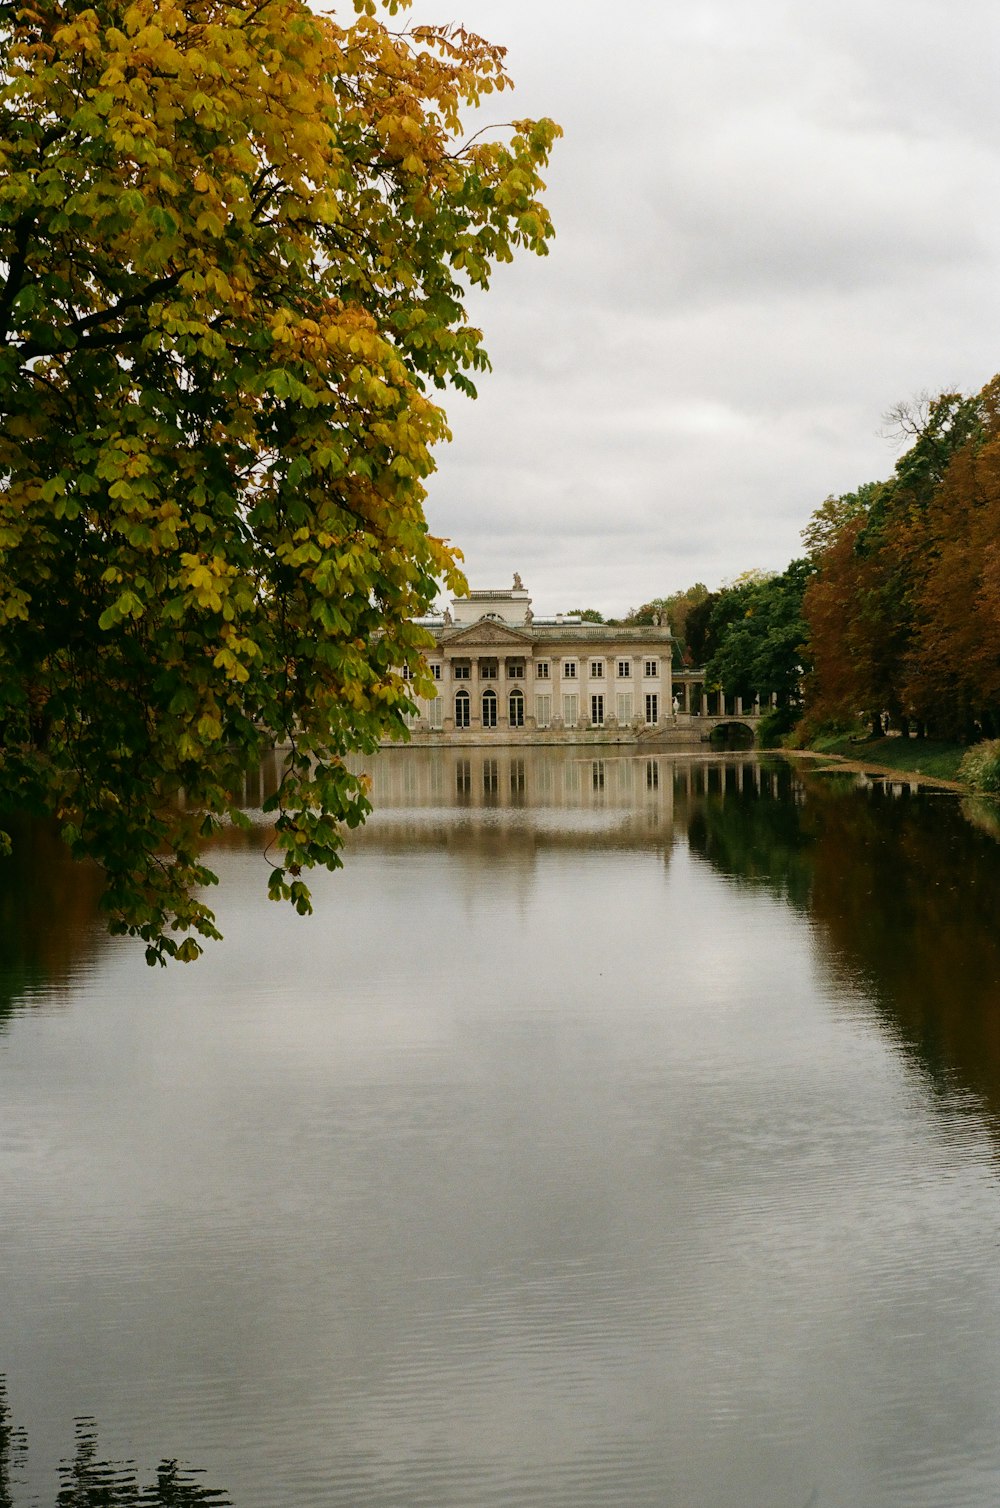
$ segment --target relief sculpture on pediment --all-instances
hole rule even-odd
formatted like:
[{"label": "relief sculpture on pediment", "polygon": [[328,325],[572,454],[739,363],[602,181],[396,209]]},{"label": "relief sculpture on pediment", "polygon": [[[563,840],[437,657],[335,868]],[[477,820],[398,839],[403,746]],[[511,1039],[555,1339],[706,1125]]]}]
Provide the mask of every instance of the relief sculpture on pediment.
[{"label": "relief sculpture on pediment", "polygon": [[527,635],[497,623],[482,621],[469,626],[467,630],[455,635],[448,640],[448,647],[453,650],[459,647],[464,651],[481,647],[495,647],[501,645],[523,648]]}]

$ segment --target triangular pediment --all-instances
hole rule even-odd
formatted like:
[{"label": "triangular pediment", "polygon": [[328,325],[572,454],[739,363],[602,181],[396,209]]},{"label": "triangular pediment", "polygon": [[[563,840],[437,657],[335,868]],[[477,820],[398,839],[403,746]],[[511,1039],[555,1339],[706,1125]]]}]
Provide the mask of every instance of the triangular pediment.
[{"label": "triangular pediment", "polygon": [[497,648],[508,647],[524,650],[532,641],[529,631],[514,628],[501,622],[484,618],[449,635],[446,642],[448,650],[457,647],[464,649],[483,647]]}]

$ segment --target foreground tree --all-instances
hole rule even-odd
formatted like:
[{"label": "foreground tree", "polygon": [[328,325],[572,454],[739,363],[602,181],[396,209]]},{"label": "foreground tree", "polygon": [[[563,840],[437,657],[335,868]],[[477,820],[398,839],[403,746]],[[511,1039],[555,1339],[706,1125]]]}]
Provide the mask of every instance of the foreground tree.
[{"label": "foreground tree", "polygon": [[482,135],[463,146],[461,111],[508,84],[501,50],[458,28],[388,29],[367,0],[350,26],[313,14],[303,0],[96,0],[38,0],[0,13],[0,802],[55,814],[75,852],[105,866],[110,927],[145,938],[149,961],[194,957],[217,928],[198,890],[214,880],[199,853],[219,822],[238,819],[244,776],[276,742],[292,749],[274,808],[278,838],[270,893],[309,910],[303,868],[336,865],[342,824],[362,821],[369,804],[343,757],[401,729],[408,704],[402,666],[421,690],[423,635],[410,623],[433,603],[440,582],[460,584],[455,553],[428,532],[422,508],[434,444],[447,437],[445,415],[427,392],[450,383],[467,392],[488,361],[462,299],[519,245],[543,252],[552,227],[536,196],[556,126],[516,121],[502,142]]}]

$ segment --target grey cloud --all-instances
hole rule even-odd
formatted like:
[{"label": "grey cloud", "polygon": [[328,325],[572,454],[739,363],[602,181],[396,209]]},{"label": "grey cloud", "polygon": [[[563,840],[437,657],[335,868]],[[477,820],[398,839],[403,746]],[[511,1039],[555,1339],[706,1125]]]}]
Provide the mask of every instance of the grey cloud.
[{"label": "grey cloud", "polygon": [[815,7],[786,0],[705,0],[695,7],[624,0],[612,17],[592,0],[573,7],[516,0],[472,0],[460,19],[507,45],[518,93],[499,102],[494,119],[548,112],[567,128],[546,176],[558,235],[551,257],[499,269],[489,296],[472,304],[494,362],[476,404],[448,402],[455,442],[441,457],[428,502],[431,525],[466,548],[470,570],[505,579],[517,568],[546,607],[592,603],[610,612],[701,578],[711,586],[752,566],[780,567],[801,551],[800,532],[824,496],[890,473],[896,456],[877,433],[883,411],[915,390],[981,386],[999,365],[990,336],[1000,321],[997,263],[1000,258],[1000,146],[993,61],[1000,19],[982,0],[970,0],[949,19],[929,0]]}]

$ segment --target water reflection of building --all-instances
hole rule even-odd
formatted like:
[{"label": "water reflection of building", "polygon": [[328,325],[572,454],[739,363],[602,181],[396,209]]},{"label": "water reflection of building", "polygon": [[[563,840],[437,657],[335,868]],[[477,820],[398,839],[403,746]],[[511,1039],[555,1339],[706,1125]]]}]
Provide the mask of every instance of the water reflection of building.
[{"label": "water reflection of building", "polygon": [[499,746],[493,751],[482,748],[385,750],[370,765],[371,797],[376,813],[435,808],[460,811],[520,808],[599,813],[655,812],[669,822],[672,814],[673,786],[669,756],[626,753],[610,749],[592,754],[577,750],[536,748],[519,752],[516,746]]},{"label": "water reflection of building", "polygon": [[600,752],[565,746],[499,747],[385,749],[369,763],[373,814],[363,828],[349,835],[348,847],[387,855],[440,850],[481,879],[484,863],[506,885],[519,886],[523,904],[529,903],[539,863],[546,857],[567,856],[575,863],[586,854],[642,852],[668,863],[677,838],[673,814],[673,788],[669,757],[605,746]]},{"label": "water reflection of building", "polygon": [[436,695],[417,699],[417,711],[411,720],[412,732],[431,740],[464,743],[568,740],[625,741],[672,726],[671,633],[666,625],[620,628],[583,621],[578,616],[534,617],[530,598],[518,575],[511,589],[474,591],[455,599],[442,617],[423,620],[435,641],[427,656]]},{"label": "water reflection of building", "polygon": [[491,751],[480,746],[467,748],[414,748],[383,751],[367,765],[375,814],[432,808],[465,810],[526,807],[581,812],[656,812],[666,821],[673,821],[676,806],[689,807],[706,798],[740,795],[776,796],[779,775],[788,783],[791,774],[786,763],[771,769],[756,758],[695,756],[648,750],[607,749],[596,753],[573,748],[499,746]]},{"label": "water reflection of building", "polygon": [[[566,746],[416,747],[383,750],[367,763],[374,812],[365,826],[349,835],[347,848],[385,855],[444,852],[479,884],[483,865],[494,866],[497,882],[520,885],[523,902],[528,905],[540,862],[560,855],[576,864],[600,854],[644,854],[668,865],[677,846],[688,846],[706,808],[721,808],[736,800],[771,804],[778,793],[778,775],[754,758],[677,753],[654,748],[604,747],[601,751]],[[781,766],[785,783],[791,776],[787,765]]]}]

